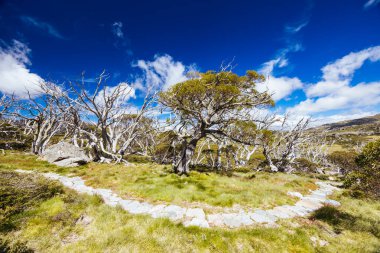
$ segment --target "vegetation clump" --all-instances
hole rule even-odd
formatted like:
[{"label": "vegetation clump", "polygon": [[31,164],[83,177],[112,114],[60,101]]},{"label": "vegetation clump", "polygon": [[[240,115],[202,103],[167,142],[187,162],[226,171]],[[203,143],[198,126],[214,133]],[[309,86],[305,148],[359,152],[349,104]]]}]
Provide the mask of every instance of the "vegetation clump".
[{"label": "vegetation clump", "polygon": [[50,182],[40,177],[33,175],[27,175],[21,176],[17,173],[8,171],[0,171],[0,233],[5,232],[14,228],[18,225],[12,221],[14,216],[37,204],[42,201],[50,198],[62,192],[62,187],[54,182]]},{"label": "vegetation clump", "polygon": [[380,140],[368,143],[363,149],[361,153],[357,156],[356,161],[358,168],[349,173],[345,179],[345,186],[356,190],[365,192],[369,196],[380,198]]}]

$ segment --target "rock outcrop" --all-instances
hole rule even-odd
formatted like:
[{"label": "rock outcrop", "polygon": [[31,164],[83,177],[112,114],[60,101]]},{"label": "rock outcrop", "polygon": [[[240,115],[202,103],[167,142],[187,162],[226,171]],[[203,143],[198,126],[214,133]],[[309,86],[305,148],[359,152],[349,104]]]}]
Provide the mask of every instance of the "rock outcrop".
[{"label": "rock outcrop", "polygon": [[42,153],[42,158],[50,163],[60,166],[65,167],[73,167],[81,165],[88,163],[90,159],[83,150],[71,144],[63,142],[60,142],[49,147]]}]

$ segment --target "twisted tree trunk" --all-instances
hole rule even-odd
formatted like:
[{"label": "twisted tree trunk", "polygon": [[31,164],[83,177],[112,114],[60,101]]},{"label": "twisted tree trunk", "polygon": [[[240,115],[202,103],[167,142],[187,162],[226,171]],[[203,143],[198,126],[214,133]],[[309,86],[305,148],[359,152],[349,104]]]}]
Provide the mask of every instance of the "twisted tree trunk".
[{"label": "twisted tree trunk", "polygon": [[188,143],[185,139],[182,143],[182,149],[180,155],[179,161],[175,164],[174,169],[175,173],[179,174],[180,175],[188,175],[190,170],[189,166],[195,150],[197,143],[199,140],[199,138],[193,138]]}]

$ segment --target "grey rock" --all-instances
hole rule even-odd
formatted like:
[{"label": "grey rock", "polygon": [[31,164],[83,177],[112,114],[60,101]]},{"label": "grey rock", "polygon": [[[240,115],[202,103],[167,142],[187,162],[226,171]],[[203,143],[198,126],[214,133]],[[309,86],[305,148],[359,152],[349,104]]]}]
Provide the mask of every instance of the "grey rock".
[{"label": "grey rock", "polygon": [[206,219],[193,218],[191,221],[185,221],[184,224],[185,227],[192,226],[196,226],[205,228],[209,228],[210,227],[207,221],[206,220]]},{"label": "grey rock", "polygon": [[179,206],[174,205],[170,205],[166,207],[165,207],[162,214],[165,215],[162,217],[166,217],[169,218],[169,219],[174,221],[179,220],[183,218],[185,213],[186,213],[186,209]]},{"label": "grey rock", "polygon": [[188,208],[186,212],[185,216],[190,218],[205,219],[206,216],[203,210],[204,209],[198,208]]},{"label": "grey rock", "polygon": [[262,212],[255,211],[254,213],[248,213],[248,214],[252,220],[258,223],[275,223],[277,219],[276,217],[265,212],[266,211]]},{"label": "grey rock", "polygon": [[224,224],[227,226],[231,228],[236,228],[242,226],[252,225],[254,223],[251,219],[249,215],[245,213],[226,213],[222,215]]},{"label": "grey rock", "polygon": [[324,201],[325,204],[335,206],[337,207],[341,205],[340,202],[333,200],[328,199]]},{"label": "grey rock", "polygon": [[71,144],[63,142],[61,142],[48,147],[42,154],[42,158],[46,160],[50,163],[56,164],[56,165],[64,167],[73,167],[88,163],[90,160],[83,150]]},{"label": "grey rock", "polygon": [[207,215],[207,220],[210,225],[217,226],[219,227],[224,226],[223,215],[224,214],[219,213],[217,214],[211,214]]},{"label": "grey rock", "polygon": [[287,194],[290,196],[301,198],[304,196],[300,193],[298,192],[288,192]]}]

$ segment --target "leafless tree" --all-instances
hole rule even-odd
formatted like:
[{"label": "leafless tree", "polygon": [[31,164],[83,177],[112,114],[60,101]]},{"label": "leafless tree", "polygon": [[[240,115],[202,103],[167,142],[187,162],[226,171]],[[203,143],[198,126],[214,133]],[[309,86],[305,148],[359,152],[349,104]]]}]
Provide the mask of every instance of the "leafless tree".
[{"label": "leafless tree", "polygon": [[31,152],[38,154],[42,153],[53,136],[59,132],[64,124],[68,108],[64,107],[60,104],[61,92],[57,85],[53,90],[54,84],[42,83],[40,85],[41,90],[37,97],[34,97],[28,92],[28,99],[18,101],[17,110],[12,114],[24,121],[25,128],[24,129],[24,134],[32,136],[32,143]]},{"label": "leafless tree", "polygon": [[263,150],[263,154],[265,157],[270,167],[271,171],[275,172],[279,171],[283,172],[291,169],[288,167],[297,157],[297,152],[299,147],[307,141],[310,137],[305,133],[310,121],[309,117],[308,119],[303,118],[298,121],[294,124],[290,124],[289,119],[289,115],[285,115],[284,119],[279,119],[275,121],[272,121],[272,128],[276,122],[280,122],[280,126],[274,131],[266,130],[261,131],[260,136],[260,144]]},{"label": "leafless tree", "polygon": [[65,95],[67,100],[72,106],[71,119],[68,123],[73,134],[73,142],[78,145],[78,139],[84,139],[87,146],[91,148],[94,160],[99,161],[107,161],[112,160],[118,162],[124,161],[123,156],[130,151],[129,149],[141,133],[142,129],[140,127],[145,117],[151,110],[156,98],[156,93],[148,89],[140,107],[132,106],[126,102],[135,95],[135,90],[125,82],[113,87],[105,85],[108,75],[103,72],[97,79],[97,83],[95,89],[90,91],[85,88],[84,76],[81,83],[70,83],[70,89]]}]

